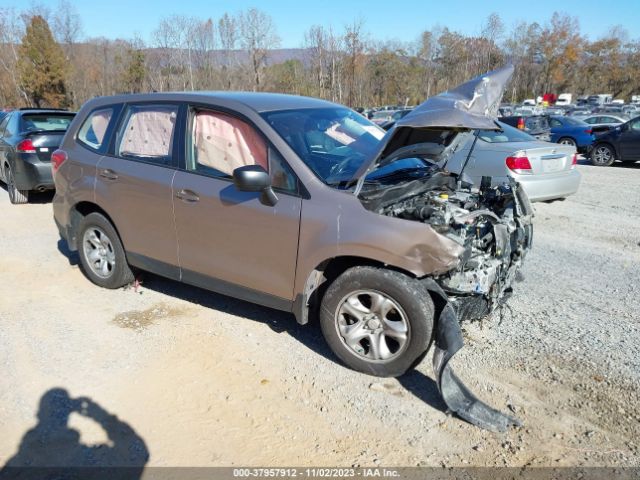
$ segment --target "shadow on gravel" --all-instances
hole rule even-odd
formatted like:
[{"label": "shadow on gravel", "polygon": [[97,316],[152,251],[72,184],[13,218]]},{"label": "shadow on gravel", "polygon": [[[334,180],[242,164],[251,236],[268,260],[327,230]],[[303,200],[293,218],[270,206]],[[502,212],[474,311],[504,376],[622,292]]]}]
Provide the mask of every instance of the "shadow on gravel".
[{"label": "shadow on gravel", "polygon": [[[636,169],[640,169],[640,162],[628,161],[623,162],[619,161],[615,161],[610,167],[597,167],[600,168],[621,168]],[[593,166],[590,160],[586,159],[582,160],[578,160],[578,165]]]},{"label": "shadow on gravel", "polygon": [[[439,392],[435,381],[418,370],[411,370],[397,379],[404,388],[416,397],[428,405],[436,410],[444,412],[448,410],[446,405]],[[431,349],[423,361],[430,361],[431,355]]]},{"label": "shadow on gravel", "polygon": [[[311,321],[306,325],[299,325],[292,314],[268,308],[170,280],[145,272],[143,286],[148,289],[219,311],[265,324],[276,333],[287,333],[311,350],[346,369],[337,359],[324,340],[318,322]],[[435,381],[416,370],[411,370],[397,380],[408,391],[431,407],[442,412],[447,410],[438,390]],[[424,361],[430,361],[432,353],[430,349]]]},{"label": "shadow on gravel", "polygon": [[[42,395],[37,415],[38,421],[37,425],[25,433],[20,444],[18,451],[5,465],[0,471],[0,480],[11,479],[78,478],[89,479],[100,478],[136,480],[140,478],[144,468],[149,459],[149,452],[143,439],[127,424],[88,397],[71,398],[66,390],[59,388],[52,388]],[[87,445],[80,443],[80,433],[68,425],[71,413],[76,413],[97,423],[104,431],[109,439],[107,443],[95,445]],[[121,467],[114,471],[109,467]]]},{"label": "shadow on gravel", "polygon": [[58,251],[67,258],[68,261],[71,266],[75,266],[79,265],[79,259],[77,251],[75,252],[69,250],[66,240],[65,242],[62,238],[58,240],[57,245]]},{"label": "shadow on gravel", "polygon": [[629,161],[625,162],[615,162],[612,166],[614,167],[632,169],[640,169],[640,162],[634,162]]},{"label": "shadow on gravel", "polygon": [[267,325],[271,330],[277,333],[287,333],[314,352],[336,363],[339,363],[325,342],[317,322],[311,322],[306,325],[299,325],[292,314],[251,303],[164,278],[144,271],[141,275],[142,287],[215,310],[244,318]]}]

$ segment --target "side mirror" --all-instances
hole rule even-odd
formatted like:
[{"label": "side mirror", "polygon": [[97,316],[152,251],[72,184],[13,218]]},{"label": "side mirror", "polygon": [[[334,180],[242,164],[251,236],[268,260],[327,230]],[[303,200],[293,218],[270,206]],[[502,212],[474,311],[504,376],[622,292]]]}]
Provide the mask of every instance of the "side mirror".
[{"label": "side mirror", "polygon": [[235,187],[240,191],[249,192],[261,192],[260,200],[264,205],[273,206],[277,203],[278,199],[271,186],[271,180],[269,175],[265,169],[259,165],[248,165],[236,168],[233,172],[233,179]]}]

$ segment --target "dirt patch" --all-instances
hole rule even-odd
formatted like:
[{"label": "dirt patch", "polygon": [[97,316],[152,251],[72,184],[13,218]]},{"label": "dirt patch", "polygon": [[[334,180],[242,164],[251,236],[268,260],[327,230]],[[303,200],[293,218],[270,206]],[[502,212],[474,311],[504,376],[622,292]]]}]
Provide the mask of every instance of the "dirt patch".
[{"label": "dirt patch", "polygon": [[130,311],[117,314],[112,321],[112,322],[120,327],[134,330],[139,332],[160,321],[178,317],[186,313],[186,309],[182,308],[170,307],[162,302],[142,311]]}]

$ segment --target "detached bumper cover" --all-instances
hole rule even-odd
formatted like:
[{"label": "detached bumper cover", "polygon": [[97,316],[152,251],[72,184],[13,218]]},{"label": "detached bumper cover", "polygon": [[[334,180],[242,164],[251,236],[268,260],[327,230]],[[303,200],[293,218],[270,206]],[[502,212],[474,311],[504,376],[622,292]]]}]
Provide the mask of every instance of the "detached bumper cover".
[{"label": "detached bumper cover", "polygon": [[433,366],[437,384],[442,397],[449,410],[470,423],[488,430],[498,432],[504,432],[511,426],[521,426],[522,424],[518,419],[494,409],[476,397],[462,382],[456,375],[449,363],[452,358],[464,345],[461,328],[455,311],[445,293],[433,279],[425,279],[425,285],[428,290],[440,298],[444,304],[437,322],[435,337],[435,348],[433,358]]}]

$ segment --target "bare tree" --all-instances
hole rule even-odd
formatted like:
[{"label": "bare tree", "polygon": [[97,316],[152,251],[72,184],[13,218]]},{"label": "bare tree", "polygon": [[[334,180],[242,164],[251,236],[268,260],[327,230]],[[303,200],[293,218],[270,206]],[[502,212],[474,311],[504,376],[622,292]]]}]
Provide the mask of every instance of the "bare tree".
[{"label": "bare tree", "polygon": [[225,12],[218,22],[218,33],[223,53],[222,73],[223,87],[230,90],[233,86],[233,76],[229,73],[236,65],[235,51],[238,45],[239,30],[238,25],[238,20],[232,16]]},{"label": "bare tree", "polygon": [[267,14],[255,8],[252,8],[240,14],[240,38],[242,47],[246,50],[249,56],[253,81],[253,91],[260,91],[262,84],[262,70],[265,68],[268,51],[279,45],[279,38],[276,33],[272,18]]},{"label": "bare tree", "polygon": [[352,106],[362,103],[362,75],[366,61],[365,53],[364,22],[361,18],[345,27],[344,40],[344,52],[345,54],[344,67],[345,78],[347,87],[347,105]]}]

